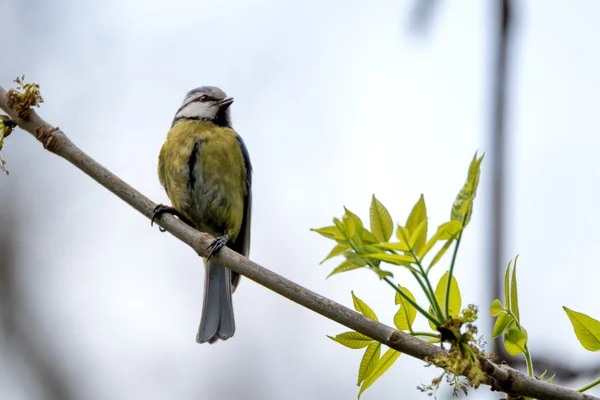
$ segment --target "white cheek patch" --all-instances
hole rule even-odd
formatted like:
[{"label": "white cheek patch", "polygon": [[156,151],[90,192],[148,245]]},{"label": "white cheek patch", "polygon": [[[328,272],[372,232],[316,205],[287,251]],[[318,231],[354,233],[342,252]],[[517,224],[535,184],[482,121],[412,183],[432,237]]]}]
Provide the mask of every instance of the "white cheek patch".
[{"label": "white cheek patch", "polygon": [[215,107],[211,107],[209,103],[195,102],[191,102],[180,110],[177,114],[175,118],[203,118],[210,119],[214,117],[216,110],[211,110]]}]

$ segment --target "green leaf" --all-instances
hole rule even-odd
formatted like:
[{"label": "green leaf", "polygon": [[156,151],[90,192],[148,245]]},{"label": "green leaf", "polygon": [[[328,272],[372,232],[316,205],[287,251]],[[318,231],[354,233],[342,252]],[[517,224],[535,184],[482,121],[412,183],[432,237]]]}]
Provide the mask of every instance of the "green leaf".
[{"label": "green leaf", "polygon": [[367,258],[383,261],[388,263],[397,265],[410,266],[411,263],[415,262],[415,260],[412,256],[408,255],[404,255],[383,253],[373,253],[362,255],[362,257]]},{"label": "green leaf", "polygon": [[600,350],[600,321],[590,317],[588,315],[574,311],[568,308],[563,306],[563,308],[567,314],[572,324],[577,338],[584,348],[590,351],[596,351]]},{"label": "green leaf", "polygon": [[413,252],[417,252],[425,245],[427,225],[427,221],[425,220],[420,223],[417,227],[414,232],[411,232],[411,236],[409,240],[409,247]]},{"label": "green leaf", "polygon": [[513,316],[505,312],[501,312],[498,316],[494,325],[492,334],[492,338],[494,338],[498,336],[504,332],[508,325],[514,321],[514,320]]},{"label": "green leaf", "polygon": [[505,273],[504,286],[505,304],[507,309],[511,310],[510,299],[510,277],[512,262],[512,260],[510,260]]},{"label": "green leaf", "polygon": [[[449,308],[449,312],[450,316],[456,316],[460,313],[461,303],[461,297],[460,292],[457,281],[453,275],[450,289]],[[445,296],[448,279],[449,272],[447,271],[442,277],[438,283],[435,292],[435,296],[439,305],[441,310],[445,310]],[[429,325],[433,330],[437,330],[437,328],[432,321],[429,321]],[[430,305],[429,313],[433,315],[433,309]]]},{"label": "green leaf", "polygon": [[381,252],[382,249],[378,248],[378,244],[366,244],[361,247],[362,248],[356,249],[361,253],[356,255],[363,258],[363,254],[377,253]]},{"label": "green leaf", "polygon": [[389,369],[401,354],[401,353],[393,349],[389,349],[381,358],[376,365],[369,376],[367,376],[363,382],[359,391],[358,398],[360,399],[361,394],[368,388],[380,377]]},{"label": "green leaf", "polygon": [[[448,308],[450,316],[456,316],[460,313],[461,307],[461,296],[458,284],[454,276],[453,275],[450,287],[449,308]],[[449,272],[447,271],[442,277],[439,282],[436,288],[435,293],[436,297],[441,308],[443,311],[445,309],[445,305],[446,289],[448,282],[448,278]]]},{"label": "green leaf", "polygon": [[320,263],[321,264],[330,259],[343,253],[344,251],[348,249],[348,245],[346,244],[340,244],[338,243],[331,251]]},{"label": "green leaf", "polygon": [[352,349],[358,349],[366,347],[374,340],[360,333],[351,331],[339,334],[334,337],[328,336],[330,339]]},{"label": "green leaf", "polygon": [[[428,322],[429,326],[432,330],[437,331],[437,328],[435,324],[430,320],[428,320]],[[433,306],[430,305],[428,312],[431,315],[435,315],[435,310],[434,312]]]},{"label": "green leaf", "polygon": [[406,242],[407,243],[410,236],[410,234],[407,228],[406,228],[399,225],[397,226],[396,235],[397,239],[402,242]]},{"label": "green leaf", "polygon": [[444,245],[438,252],[432,261],[429,267],[428,266],[428,270],[432,268],[433,266],[439,262],[445,253],[449,248],[452,245],[453,241],[449,239]]},{"label": "green leaf", "polygon": [[382,279],[386,277],[393,277],[393,275],[391,272],[384,270],[383,270],[378,267],[379,268],[370,268],[380,277],[378,278]]},{"label": "green leaf", "polygon": [[409,236],[414,244],[410,245],[414,252],[418,252],[419,249],[422,248],[425,243],[427,236],[427,212],[423,194],[413,208],[408,218],[407,219],[405,228],[409,231]]},{"label": "green leaf", "polygon": [[357,385],[359,385],[363,382],[366,377],[370,375],[376,366],[380,358],[381,348],[381,343],[373,341],[367,348],[362,358],[359,368],[358,380]]},{"label": "green leaf", "polygon": [[344,207],[345,211],[343,218],[344,223],[347,228],[348,237],[353,238],[356,233],[361,231],[363,227],[363,224],[360,218],[355,214],[351,212],[351,211]]},{"label": "green leaf", "polygon": [[360,237],[364,243],[368,244],[366,245],[373,244],[381,242],[370,232],[364,228],[363,227],[360,231]]},{"label": "green leaf", "polygon": [[355,259],[348,259],[344,261],[334,269],[333,270],[327,277],[328,278],[336,274],[349,271],[352,270],[362,268],[366,265],[366,263],[363,259],[361,263],[360,260],[362,259],[357,258]]},{"label": "green leaf", "polygon": [[337,239],[337,238],[334,240],[348,240],[352,237],[350,237],[348,235],[347,229],[343,222],[338,219],[339,218],[333,218],[334,224],[338,231],[341,236],[341,239]]},{"label": "green leaf", "polygon": [[347,215],[342,216],[342,221],[349,240],[354,238],[356,236],[357,232],[357,226],[356,221]]},{"label": "green leaf", "polygon": [[373,194],[370,210],[370,225],[372,233],[379,242],[388,242],[393,232],[393,221],[387,209],[376,198]]},{"label": "green leaf", "polygon": [[477,154],[475,154],[469,167],[467,179],[466,183],[463,186],[457,196],[453,205],[450,219],[462,222],[465,227],[470,221],[473,208],[473,201],[476,195],[480,174],[480,166],[484,156],[477,158]]},{"label": "green leaf", "polygon": [[535,379],[542,380],[543,380],[547,372],[547,370],[543,370],[545,371],[539,376],[534,376],[537,378]]},{"label": "green leaf", "polygon": [[397,251],[401,251],[405,252],[410,250],[406,242],[398,242],[392,243],[386,242],[384,243],[376,244],[373,246],[379,249]]},{"label": "green leaf", "polygon": [[497,299],[495,299],[492,303],[490,307],[490,312],[492,315],[493,316],[497,316],[501,313],[506,311],[505,310],[503,306],[499,300]]},{"label": "green leaf", "polygon": [[329,239],[338,240],[345,240],[345,237],[342,231],[341,232],[337,226],[329,226],[325,227],[316,229],[312,229],[310,230],[316,232]]},{"label": "green leaf", "polygon": [[434,246],[438,241],[447,240],[454,240],[458,235],[462,229],[462,224],[458,221],[450,221],[439,226],[435,234],[425,245],[417,254],[421,260]]},{"label": "green leaf", "polygon": [[[416,308],[412,305],[406,300],[396,291],[395,302],[396,304],[400,304],[400,308],[394,317],[394,323],[397,329],[401,331],[406,330],[410,330],[414,321],[416,317],[417,312]],[[406,288],[398,285],[399,290],[400,290],[412,300],[416,302],[414,295]]]},{"label": "green leaf", "polygon": [[514,315],[517,321],[520,321],[518,301],[517,284],[517,267],[518,255],[515,259],[512,274],[512,282],[510,291],[511,295],[510,310]]},{"label": "green leaf", "polygon": [[510,355],[515,356],[525,351],[525,345],[527,341],[527,335],[526,331],[514,327],[507,330],[504,335],[504,344],[507,351]]},{"label": "green leaf", "polygon": [[459,221],[452,220],[439,226],[436,235],[438,236],[438,240],[447,240],[456,238],[458,234],[462,231],[462,223]]},{"label": "green leaf", "polygon": [[376,315],[372,309],[363,301],[355,295],[353,291],[350,293],[352,294],[353,302],[355,310],[359,312],[365,316],[376,321],[378,321],[378,319]]}]

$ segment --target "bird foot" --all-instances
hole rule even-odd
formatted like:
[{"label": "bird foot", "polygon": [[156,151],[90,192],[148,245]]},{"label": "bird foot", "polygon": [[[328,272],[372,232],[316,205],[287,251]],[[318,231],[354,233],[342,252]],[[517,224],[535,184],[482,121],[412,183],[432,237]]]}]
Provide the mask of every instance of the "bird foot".
[{"label": "bird foot", "polygon": [[211,249],[211,250],[207,258],[208,261],[211,257],[211,256],[218,252],[222,247],[226,245],[226,244],[229,239],[228,235],[224,235],[219,237],[218,237],[206,248]]},{"label": "bird foot", "polygon": [[[158,204],[153,210],[153,214],[151,220],[151,226],[153,226],[155,220],[163,215],[167,213],[173,215],[177,217],[182,221],[191,227],[194,227],[193,223],[173,207],[167,206],[162,204]],[[159,226],[159,230],[162,232],[166,232],[164,228]]]}]

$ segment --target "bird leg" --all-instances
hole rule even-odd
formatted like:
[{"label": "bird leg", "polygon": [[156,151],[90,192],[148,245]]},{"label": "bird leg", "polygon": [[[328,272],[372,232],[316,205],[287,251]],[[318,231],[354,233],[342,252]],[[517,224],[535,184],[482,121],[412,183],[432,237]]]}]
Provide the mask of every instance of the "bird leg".
[{"label": "bird leg", "polygon": [[229,239],[228,235],[224,235],[216,238],[207,248],[211,250],[207,258],[207,262],[209,260],[211,256],[218,252],[222,247],[226,245],[226,244]]},{"label": "bird leg", "polygon": [[[173,207],[167,206],[162,204],[158,204],[153,210],[153,214],[151,220],[151,226],[153,226],[155,219],[160,218],[163,214],[167,213],[175,216],[188,225],[193,228],[195,228],[194,224],[182,214],[177,210]],[[165,232],[165,228],[159,227],[160,232]]]}]

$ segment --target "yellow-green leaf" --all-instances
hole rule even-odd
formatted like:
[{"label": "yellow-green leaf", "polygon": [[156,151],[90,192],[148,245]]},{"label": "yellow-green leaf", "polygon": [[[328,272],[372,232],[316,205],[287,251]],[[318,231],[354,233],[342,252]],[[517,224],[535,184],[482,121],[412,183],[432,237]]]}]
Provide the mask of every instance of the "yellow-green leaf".
[{"label": "yellow-green leaf", "polygon": [[457,196],[453,205],[451,215],[451,219],[463,222],[464,227],[469,223],[473,208],[473,201],[476,195],[480,174],[480,166],[484,156],[477,158],[477,154],[475,154],[469,167],[467,179]]},{"label": "yellow-green leaf", "polygon": [[362,257],[367,258],[378,260],[397,265],[401,265],[405,266],[409,265],[415,261],[413,257],[408,255],[404,255],[383,253],[373,253],[369,254],[362,255]]},{"label": "yellow-green leaf", "polygon": [[316,229],[310,229],[313,231],[318,233],[327,238],[335,240],[344,240],[345,238],[344,234],[335,226],[329,226],[325,227]]},{"label": "yellow-green leaf", "polygon": [[334,269],[333,270],[327,277],[328,278],[336,274],[356,269],[364,267],[366,264],[366,262],[357,258],[353,258],[355,259],[348,259],[344,261]]},{"label": "yellow-green leaf", "polygon": [[408,241],[410,234],[407,228],[406,228],[399,225],[398,224],[396,232],[396,236],[398,240],[404,242],[408,242]]},{"label": "yellow-green leaf", "polygon": [[380,377],[389,369],[401,354],[395,350],[389,349],[381,358],[376,365],[369,376],[367,376],[363,382],[359,391],[358,398],[360,399],[361,394],[368,388]]},{"label": "yellow-green leaf", "polygon": [[344,225],[345,231],[346,232],[349,239],[353,239],[357,232],[357,228],[358,228],[355,220],[349,216],[345,214],[342,218],[342,221]]},{"label": "yellow-green leaf", "polygon": [[422,221],[427,220],[427,214],[426,207],[423,194],[419,199],[415,205],[414,205],[412,210],[407,219],[405,227],[412,233]]},{"label": "yellow-green leaf", "polygon": [[341,239],[335,239],[338,240],[349,240],[350,238],[348,235],[347,229],[343,222],[338,219],[339,218],[333,218],[334,224],[341,236]]},{"label": "yellow-green leaf", "polygon": [[375,272],[378,276],[380,279],[384,279],[386,277],[393,277],[393,275],[391,272],[384,270],[383,270],[378,267],[376,268],[371,268],[371,270]]},{"label": "yellow-green leaf", "polygon": [[381,348],[381,343],[373,341],[367,348],[362,358],[359,368],[358,380],[357,385],[361,384],[367,376],[369,376],[374,369],[378,362],[380,358]]},{"label": "yellow-green leaf", "polygon": [[404,251],[409,251],[409,248],[406,242],[397,242],[393,243],[385,242],[386,243],[375,244],[374,247],[385,250],[401,251],[406,252]]},{"label": "yellow-green leaf", "polygon": [[351,218],[355,223],[357,227],[363,227],[363,224],[361,219],[355,214],[345,207],[344,208],[345,212],[345,216],[347,216]]},{"label": "yellow-green leaf", "polygon": [[[401,331],[410,329],[416,317],[417,312],[416,308],[412,305],[403,297],[396,291],[395,302],[396,304],[400,304],[400,308],[394,317],[394,323],[397,329]],[[408,297],[415,302],[416,302],[414,295],[406,288],[398,285],[399,290],[400,290]]]},{"label": "yellow-green leaf", "polygon": [[374,340],[358,332],[350,331],[339,334],[335,336],[327,336],[332,340],[352,349],[358,349],[366,347]]},{"label": "yellow-green leaf", "polygon": [[352,294],[353,302],[355,310],[359,312],[365,316],[376,321],[378,321],[378,319],[376,315],[372,309],[363,301],[355,295],[353,291],[350,293]]},{"label": "yellow-green leaf", "polygon": [[493,328],[492,337],[493,339],[503,333],[507,326],[514,321],[514,320],[513,316],[505,312],[503,312],[498,315]]},{"label": "yellow-green leaf", "polygon": [[425,245],[427,230],[427,221],[425,220],[420,223],[417,227],[413,233],[412,231],[409,241],[409,246],[412,251],[416,253],[420,251],[421,248]]},{"label": "yellow-green leaf", "polygon": [[504,344],[507,351],[510,355],[515,356],[523,352],[527,341],[527,335],[526,331],[525,331],[515,327],[508,329],[504,334]]},{"label": "yellow-green leaf", "polygon": [[427,237],[427,212],[423,194],[421,195],[417,203],[416,203],[407,219],[405,227],[408,231],[412,242],[411,247],[416,253],[424,245]]},{"label": "yellow-green leaf", "polygon": [[[461,296],[458,284],[454,276],[452,276],[452,280],[450,286],[449,308],[448,308],[450,316],[456,316],[460,313],[461,307]],[[445,311],[445,304],[446,290],[448,282],[448,278],[449,272],[447,271],[442,277],[439,282],[436,288],[435,293],[436,297],[441,308]]]},{"label": "yellow-green leaf", "polygon": [[363,227],[360,231],[360,237],[366,245],[371,244],[379,243],[381,241],[380,240],[376,238],[373,234],[364,228]]},{"label": "yellow-green leaf", "polygon": [[439,226],[436,235],[438,235],[438,240],[447,240],[455,238],[461,232],[462,228],[462,223],[459,221],[452,220]]},{"label": "yellow-green leaf", "polygon": [[490,307],[490,312],[492,315],[493,316],[497,316],[501,313],[506,311],[505,310],[503,306],[499,300],[497,299],[495,299],[492,303]]},{"label": "yellow-green leaf", "polygon": [[348,245],[346,244],[342,244],[338,243],[330,252],[320,263],[321,264],[330,259],[341,254],[346,250],[348,249]]},{"label": "yellow-green leaf", "polygon": [[447,240],[451,240],[455,239],[462,228],[462,224],[458,221],[450,221],[439,226],[435,234],[420,250],[417,254],[419,258],[423,258],[434,246],[438,241]]},{"label": "yellow-green leaf", "polygon": [[511,309],[510,298],[510,276],[512,264],[512,259],[509,263],[505,272],[504,286],[505,304],[506,308],[510,310]]},{"label": "yellow-green leaf", "polygon": [[588,315],[574,311],[568,308],[563,306],[563,308],[567,314],[571,322],[578,340],[586,350],[592,351],[596,351],[600,350],[600,321],[590,317]]},{"label": "yellow-green leaf", "polygon": [[428,268],[428,270],[430,269],[439,262],[445,253],[449,248],[452,244],[453,242],[452,240],[448,240],[435,256],[430,265]]},{"label": "yellow-green leaf", "polygon": [[517,285],[517,267],[518,255],[515,259],[512,274],[511,295],[510,309],[514,315],[517,321],[520,321],[519,312],[518,300]]},{"label": "yellow-green leaf", "polygon": [[[428,322],[429,326],[432,330],[437,331],[437,328],[435,324],[430,320],[428,320]],[[432,306],[430,306],[428,311],[430,315],[435,315],[435,313]]]},{"label": "yellow-green leaf", "polygon": [[387,209],[383,205],[383,204],[376,199],[375,195],[373,195],[370,210],[370,225],[372,233],[378,240],[380,242],[388,242],[393,232],[393,221]]}]

